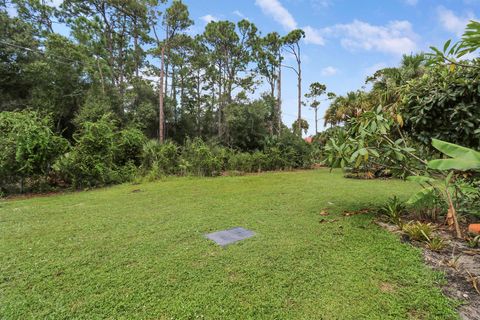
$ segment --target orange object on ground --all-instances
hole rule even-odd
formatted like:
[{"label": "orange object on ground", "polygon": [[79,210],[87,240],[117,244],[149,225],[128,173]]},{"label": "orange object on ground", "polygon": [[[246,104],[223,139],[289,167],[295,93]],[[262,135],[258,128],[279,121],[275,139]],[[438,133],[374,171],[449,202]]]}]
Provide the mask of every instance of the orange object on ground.
[{"label": "orange object on ground", "polygon": [[480,234],[480,224],[470,224],[468,230],[469,232],[473,233]]}]

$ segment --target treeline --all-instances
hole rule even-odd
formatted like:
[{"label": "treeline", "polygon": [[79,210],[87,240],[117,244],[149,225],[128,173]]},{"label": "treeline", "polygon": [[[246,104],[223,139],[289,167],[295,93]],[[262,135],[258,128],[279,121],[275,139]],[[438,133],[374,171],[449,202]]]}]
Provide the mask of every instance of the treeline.
[{"label": "treeline", "polygon": [[[201,137],[204,141],[213,139],[226,146],[243,150],[257,150],[265,137],[279,134],[284,127],[281,120],[281,65],[285,54],[296,54],[297,62],[293,68],[300,74],[301,62],[299,44],[304,35],[303,30],[295,30],[284,36],[275,32],[263,35],[254,24],[245,19],[236,23],[228,21],[211,21],[201,33],[192,37],[188,31],[193,24],[187,6],[179,0],[168,3],[164,1],[64,0],[58,8],[37,0],[0,1],[0,57],[1,61],[0,98],[0,112],[30,109],[52,118],[55,131],[71,141],[74,133],[84,121],[95,121],[110,112],[121,127],[133,126],[140,129],[148,137],[164,141],[169,138],[182,145],[187,137]],[[259,88],[267,88],[263,95],[256,94],[255,101],[248,97]],[[9,16],[8,9],[17,11],[16,17]],[[301,99],[297,118],[301,118]]]},{"label": "treeline", "polygon": [[143,179],[152,180],[168,175],[216,176],[226,173],[231,175],[272,170],[288,170],[296,168],[307,168],[318,161],[318,149],[306,143],[295,134],[286,128],[281,134],[266,139],[261,149],[248,152],[226,147],[213,141],[205,142],[200,137],[186,139],[182,146],[170,140],[160,144],[157,140],[149,140],[140,129],[132,127],[121,128],[112,114],[106,114],[95,122],[85,121],[74,134],[72,143],[54,131],[54,122],[34,111],[0,112],[0,151],[0,193],[4,194],[31,191],[48,191],[54,189],[95,187]]},{"label": "treeline", "polygon": [[[37,0],[0,1],[0,133],[0,187],[4,192],[45,189],[52,187],[88,187],[127,181],[139,176],[158,176],[166,174],[217,175],[228,169],[241,172],[307,167],[316,153],[301,137],[302,130],[308,130],[308,123],[301,118],[301,65],[300,42],[304,35],[303,30],[295,30],[283,36],[275,32],[263,35],[251,21],[211,21],[199,35],[192,36],[188,30],[193,24],[187,7],[181,0],[167,1],[64,0],[59,7]],[[281,68],[285,53],[296,55],[296,65],[291,67],[298,73],[298,119],[290,130],[281,121]],[[316,83],[304,98],[317,107],[319,97],[325,93],[326,86]]]}]

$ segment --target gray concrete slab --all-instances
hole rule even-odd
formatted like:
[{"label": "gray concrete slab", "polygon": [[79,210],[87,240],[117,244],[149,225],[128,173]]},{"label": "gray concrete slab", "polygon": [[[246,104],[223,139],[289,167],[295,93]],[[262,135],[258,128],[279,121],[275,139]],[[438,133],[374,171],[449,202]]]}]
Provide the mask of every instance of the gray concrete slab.
[{"label": "gray concrete slab", "polygon": [[231,229],[219,231],[214,233],[206,234],[205,237],[213,241],[217,244],[221,246],[225,246],[254,236],[255,234],[253,231],[245,229],[241,227],[237,227]]}]

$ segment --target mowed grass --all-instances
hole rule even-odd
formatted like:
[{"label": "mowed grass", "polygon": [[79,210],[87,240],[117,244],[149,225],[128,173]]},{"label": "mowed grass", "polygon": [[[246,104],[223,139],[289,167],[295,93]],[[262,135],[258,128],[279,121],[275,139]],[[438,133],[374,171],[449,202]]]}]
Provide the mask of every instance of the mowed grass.
[{"label": "mowed grass", "polygon": [[[442,295],[439,286],[443,277],[427,268],[422,262],[420,251],[400,242],[398,238],[373,224],[371,215],[342,216],[343,211],[379,205],[393,194],[405,199],[417,189],[416,184],[400,181],[368,181],[344,179],[341,173],[323,170],[274,173],[237,177],[205,178],[170,178],[163,181],[138,185],[127,184],[99,190],[48,197],[0,202],[0,319],[7,319],[198,319],[456,319],[455,304]],[[256,236],[225,248],[220,247],[204,238],[204,233],[240,226],[256,231]],[[318,215],[324,209],[331,213],[327,218]],[[322,218],[339,221],[320,224]]]}]

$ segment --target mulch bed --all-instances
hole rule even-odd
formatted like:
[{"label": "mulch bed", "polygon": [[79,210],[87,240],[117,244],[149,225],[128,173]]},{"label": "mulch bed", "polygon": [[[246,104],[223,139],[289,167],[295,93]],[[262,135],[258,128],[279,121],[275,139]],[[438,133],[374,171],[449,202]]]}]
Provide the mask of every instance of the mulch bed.
[{"label": "mulch bed", "polygon": [[465,241],[453,238],[450,232],[443,228],[439,227],[435,233],[446,241],[447,245],[444,249],[438,252],[432,251],[426,248],[424,243],[416,241],[410,241],[401,231],[397,226],[380,221],[375,221],[379,226],[395,233],[402,234],[401,241],[407,242],[422,249],[423,257],[427,265],[434,269],[444,273],[448,284],[442,288],[443,292],[448,296],[463,302],[458,310],[462,319],[469,320],[480,320],[480,249],[473,249],[468,246]]}]

